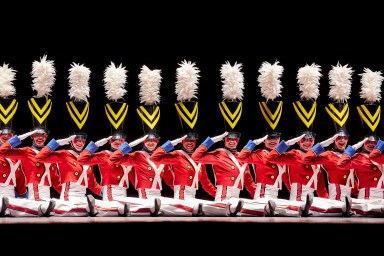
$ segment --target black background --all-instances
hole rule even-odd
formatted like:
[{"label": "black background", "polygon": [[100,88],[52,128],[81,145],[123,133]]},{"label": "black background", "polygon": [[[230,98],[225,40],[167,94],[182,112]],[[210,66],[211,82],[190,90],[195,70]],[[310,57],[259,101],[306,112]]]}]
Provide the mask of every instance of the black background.
[{"label": "black background", "polygon": [[[222,100],[220,69],[225,62],[242,64],[244,77],[243,113],[236,129],[242,133],[239,150],[251,139],[263,137],[264,121],[257,103],[264,99],[261,95],[257,80],[259,74],[258,70],[263,62],[273,63],[277,61],[285,68],[281,80],[283,87],[281,97],[275,99],[284,101],[282,118],[279,125],[283,131],[282,139],[290,139],[299,132],[299,124],[291,102],[301,99],[296,76],[299,68],[312,63],[320,65],[322,74],[317,112],[313,131],[317,133],[317,142],[333,135],[334,127],[324,108],[331,101],[328,97],[329,87],[328,71],[338,63],[354,69],[350,101],[350,116],[347,128],[351,135],[350,143],[358,142],[361,131],[361,123],[355,107],[363,102],[359,96],[361,75],[366,67],[374,71],[380,71],[384,68],[383,43],[378,15],[370,15],[364,20],[356,18],[365,8],[348,13],[332,8],[319,15],[306,11],[284,15],[267,8],[249,9],[245,6],[229,6],[225,11],[213,8],[193,6],[177,11],[163,12],[155,8],[121,8],[117,5],[95,5],[96,11],[85,11],[67,5],[62,7],[61,12],[43,9],[23,17],[24,22],[18,23],[16,17],[10,17],[2,28],[3,37],[0,48],[0,63],[6,63],[17,71],[15,84],[19,106],[13,125],[19,135],[32,129],[32,120],[26,101],[36,93],[32,91],[31,63],[45,55],[54,62],[57,74],[51,97],[53,104],[47,127],[51,132],[49,139],[66,137],[73,131],[65,104],[69,99],[68,92],[69,86],[68,82],[69,70],[72,63],[82,64],[90,69],[90,113],[86,126],[89,140],[95,141],[109,135],[110,127],[104,112],[104,105],[107,101],[103,85],[104,70],[112,62],[123,65],[128,71],[125,99],[129,106],[125,127],[128,142],[143,136],[142,123],[135,110],[140,106],[138,76],[142,66],[161,70],[160,103],[161,115],[159,127],[162,142],[179,137],[182,131],[174,105],[176,98],[175,90],[176,70],[183,60],[194,62],[200,70],[199,88],[197,93],[199,104],[199,116],[196,129],[200,136],[199,144],[208,136],[215,136],[225,131],[224,121],[219,111],[218,103]],[[382,135],[383,125],[381,121],[376,133]],[[201,196],[206,196],[202,190]],[[165,194],[171,193],[166,189]],[[214,147],[223,145],[218,143]]]}]

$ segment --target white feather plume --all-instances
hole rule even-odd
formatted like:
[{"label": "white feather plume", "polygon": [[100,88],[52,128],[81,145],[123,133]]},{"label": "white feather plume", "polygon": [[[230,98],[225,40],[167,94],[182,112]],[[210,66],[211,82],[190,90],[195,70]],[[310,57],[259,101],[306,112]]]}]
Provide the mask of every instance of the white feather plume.
[{"label": "white feather plume", "polygon": [[273,100],[277,97],[281,96],[281,91],[283,87],[281,83],[280,79],[284,70],[284,69],[281,65],[280,66],[278,61],[275,61],[275,63],[271,64],[267,62],[263,62],[261,66],[258,71],[260,73],[258,77],[259,86],[261,89],[261,94],[268,100]]},{"label": "white feather plume", "polygon": [[159,103],[160,101],[160,85],[162,78],[160,74],[161,70],[150,70],[147,66],[143,65],[141,69],[141,71],[138,77],[139,77],[140,83],[139,81],[140,89],[139,93],[140,97],[140,103],[144,103],[145,105],[149,105]]},{"label": "white feather plume", "polygon": [[308,65],[308,64],[298,70],[297,77],[297,78],[299,85],[300,95],[301,99],[310,100],[317,100],[319,93],[320,78],[322,77],[321,70],[320,66],[313,63],[312,65]]},{"label": "white feather plume", "polygon": [[329,79],[330,86],[329,95],[330,98],[339,103],[345,103],[349,99],[351,91],[352,76],[353,72],[352,68],[347,65],[343,66],[339,63],[335,66],[332,66],[332,69],[330,70],[328,75]]},{"label": "white feather plume", "polygon": [[361,78],[361,84],[362,84],[360,93],[360,97],[365,100],[365,103],[369,103],[372,104],[376,102],[380,102],[381,98],[381,86],[383,79],[383,77],[381,71],[378,71],[374,72],[367,68],[364,68],[364,73],[360,74]]},{"label": "white feather plume", "polygon": [[189,61],[184,60],[179,64],[179,68],[176,69],[177,73],[176,77],[177,79],[175,89],[176,95],[177,93],[177,100],[180,101],[187,101],[192,99],[193,98],[197,98],[196,95],[198,87],[199,74],[200,70],[196,67],[195,68],[195,63],[193,63]]},{"label": "white feather plume", "polygon": [[0,97],[3,98],[7,98],[7,97],[16,95],[16,90],[13,84],[14,79],[15,81],[16,71],[4,63],[3,66],[0,66]]},{"label": "white feather plume", "polygon": [[127,91],[125,88],[126,81],[127,79],[127,74],[126,76],[127,71],[121,64],[117,67],[112,61],[111,64],[105,69],[104,76],[104,86],[106,95],[109,100],[117,101],[119,99],[123,98],[123,97]]},{"label": "white feather plume", "polygon": [[69,79],[69,83],[70,87],[68,92],[71,99],[71,100],[76,101],[81,101],[88,102],[88,98],[90,94],[89,82],[91,70],[90,69],[81,64],[72,63],[69,72],[70,72]]},{"label": "white feather plume", "polygon": [[54,62],[51,60],[47,60],[47,55],[45,55],[39,60],[41,61],[34,61],[32,65],[32,70],[31,74],[33,78],[33,82],[32,87],[33,90],[37,91],[37,95],[35,97],[39,98],[42,97],[49,97],[52,91],[52,86],[54,85],[55,81],[56,71],[54,66]]},{"label": "white feather plume", "polygon": [[221,78],[223,83],[222,88],[223,95],[223,99],[228,100],[242,100],[243,97],[244,81],[243,73],[241,72],[242,64],[240,63],[235,62],[235,63],[232,67],[228,61],[226,63],[222,65],[220,72],[221,72]]}]

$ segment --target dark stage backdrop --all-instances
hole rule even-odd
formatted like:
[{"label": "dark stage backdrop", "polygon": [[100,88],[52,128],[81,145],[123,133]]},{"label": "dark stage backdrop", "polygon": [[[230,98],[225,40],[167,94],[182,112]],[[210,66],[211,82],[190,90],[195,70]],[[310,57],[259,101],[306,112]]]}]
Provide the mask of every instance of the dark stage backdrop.
[{"label": "dark stage backdrop", "polygon": [[[243,114],[236,128],[242,135],[239,145],[239,150],[251,139],[262,137],[264,130],[264,121],[257,103],[264,99],[261,95],[257,80],[259,74],[258,70],[264,61],[272,63],[278,60],[284,69],[281,79],[283,87],[281,97],[276,99],[284,102],[280,126],[283,130],[282,139],[289,139],[295,137],[299,130],[299,123],[291,102],[301,99],[296,76],[299,68],[312,63],[320,65],[322,74],[316,118],[313,131],[317,133],[316,141],[320,141],[333,135],[334,131],[333,123],[323,108],[331,102],[328,96],[329,88],[328,71],[338,63],[351,67],[354,71],[350,101],[350,116],[347,129],[351,133],[350,144],[359,141],[361,123],[357,113],[356,106],[363,103],[359,96],[361,75],[366,67],[374,71],[381,71],[384,66],[382,40],[375,38],[368,43],[356,43],[362,36],[355,34],[347,34],[336,40],[329,40],[325,32],[322,37],[311,33],[303,35],[294,28],[286,31],[291,36],[284,36],[280,33],[254,34],[250,32],[233,35],[231,28],[213,27],[202,32],[203,25],[188,28],[191,34],[174,32],[171,22],[167,28],[154,25],[152,33],[127,26],[125,33],[103,27],[72,31],[70,27],[60,27],[53,36],[42,33],[34,33],[25,28],[17,30],[18,39],[4,41],[0,51],[0,63],[6,63],[17,71],[15,83],[19,107],[14,120],[14,127],[19,134],[29,131],[32,125],[31,115],[26,101],[34,95],[31,76],[32,62],[46,55],[48,59],[54,61],[57,74],[51,97],[53,106],[48,122],[48,128],[51,132],[49,139],[66,137],[72,132],[65,102],[69,100],[68,91],[69,87],[68,79],[71,63],[82,64],[91,69],[90,88],[90,113],[86,126],[88,141],[102,139],[110,134],[110,127],[104,112],[104,105],[107,101],[103,85],[104,70],[112,62],[123,65],[128,71],[125,99],[129,106],[125,126],[128,142],[143,136],[142,123],[135,110],[139,105],[139,75],[141,67],[145,65],[152,69],[160,69],[162,78],[160,89],[160,108],[161,114],[159,128],[162,143],[169,139],[175,139],[181,135],[181,128],[174,104],[176,103],[175,85],[177,65],[184,60],[194,62],[200,70],[199,88],[198,90],[199,112],[197,127],[201,142],[208,136],[214,136],[224,132],[224,121],[219,111],[218,104],[222,99],[220,68],[227,61],[233,65],[235,62],[243,64],[244,82]],[[379,123],[378,134],[382,136],[383,122]],[[205,191],[199,190],[199,196],[206,197]],[[28,138],[22,145],[31,144]],[[222,141],[213,146],[222,146]],[[165,193],[171,193],[166,187]]]}]

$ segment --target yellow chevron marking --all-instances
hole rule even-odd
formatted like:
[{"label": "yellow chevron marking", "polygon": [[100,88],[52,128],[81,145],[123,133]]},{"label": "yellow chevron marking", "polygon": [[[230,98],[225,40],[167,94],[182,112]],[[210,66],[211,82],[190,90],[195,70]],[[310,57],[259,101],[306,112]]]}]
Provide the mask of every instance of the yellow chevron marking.
[{"label": "yellow chevron marking", "polygon": [[79,129],[82,129],[88,117],[89,113],[89,103],[87,102],[81,114],[80,113],[72,101],[68,103],[66,103],[68,111],[73,121],[75,122]]},{"label": "yellow chevron marking", "polygon": [[[194,108],[193,108],[192,112],[189,112],[189,111],[181,101],[179,104],[175,104],[176,109],[178,113],[182,118],[188,125],[192,130],[197,121],[198,113],[198,103],[196,103]],[[185,115],[185,114],[190,118],[188,119]],[[192,122],[189,119],[193,119]],[[179,107],[180,105],[181,109]]]},{"label": "yellow chevron marking", "polygon": [[[156,106],[155,110],[152,114],[152,115],[148,113],[148,111],[143,107],[145,106],[140,106],[137,110],[137,112],[141,119],[152,129],[153,129],[159,120],[160,116],[160,110],[159,106]],[[143,114],[144,112],[145,116]],[[155,119],[155,120],[152,119],[156,118]]]},{"label": "yellow chevron marking", "polygon": [[283,101],[279,102],[278,106],[273,114],[272,113],[265,102],[259,102],[259,105],[263,116],[266,121],[274,131],[281,117],[282,111],[282,105]]},{"label": "yellow chevron marking", "polygon": [[124,120],[126,116],[128,109],[128,105],[125,103],[123,103],[119,110],[117,114],[114,112],[110,105],[111,104],[106,104],[105,109],[106,114],[108,119],[115,129],[117,129]]},{"label": "yellow chevron marking", "polygon": [[[313,122],[316,115],[316,102],[313,102],[312,106],[309,112],[308,113],[302,105],[300,101],[297,101],[293,103],[293,104],[295,111],[299,117],[301,121],[305,124],[308,129]],[[306,120],[309,119],[308,121]]]},{"label": "yellow chevron marking", "polygon": [[380,119],[381,106],[378,106],[378,107],[374,115],[372,117],[372,115],[367,108],[363,105],[359,106],[357,106],[357,108],[359,115],[369,127],[372,130],[370,131],[375,131],[379,123]]},{"label": "yellow chevron marking", "polygon": [[[5,124],[6,124],[11,120],[14,115],[16,111],[18,106],[18,101],[17,103],[16,99],[13,99],[11,103],[7,108],[8,109],[4,109],[2,105],[0,103],[0,109],[1,111],[0,116],[0,120]],[[8,115],[8,114],[11,110],[13,111]],[[9,116],[7,117],[6,117],[7,115]],[[4,116],[3,114],[4,112]]]},{"label": "yellow chevron marking", "polygon": [[[50,99],[49,98],[41,109],[33,98],[32,97],[29,101],[28,99],[28,105],[30,110],[32,114],[40,124],[47,118],[51,111],[52,105],[52,103]],[[40,115],[44,114],[43,115],[43,116]],[[36,111],[37,109],[37,113]]]},{"label": "yellow chevron marking", "polygon": [[224,118],[233,130],[234,126],[235,127],[239,120],[241,116],[242,110],[242,102],[239,102],[238,106],[233,114],[231,112],[226,105],[225,102],[220,102],[219,105],[220,110]]},{"label": "yellow chevron marking", "polygon": [[[326,106],[325,108],[330,117],[341,127],[344,125],[347,120],[349,116],[349,109],[348,104],[345,104],[342,110],[343,111],[338,111],[334,106],[334,105],[330,103],[327,108]],[[333,115],[336,114],[337,116]],[[344,115],[345,113],[345,117]]]}]

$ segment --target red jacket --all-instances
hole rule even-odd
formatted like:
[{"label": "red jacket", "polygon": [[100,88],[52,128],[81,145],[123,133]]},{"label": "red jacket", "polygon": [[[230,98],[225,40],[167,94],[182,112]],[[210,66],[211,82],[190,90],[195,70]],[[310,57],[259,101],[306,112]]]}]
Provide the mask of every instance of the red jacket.
[{"label": "red jacket", "polygon": [[372,158],[366,153],[360,152],[355,153],[352,157],[346,154],[342,155],[338,163],[339,167],[350,168],[355,169],[355,173],[358,180],[359,188],[376,188],[379,180],[382,174],[378,166],[382,164],[381,156],[373,153],[372,149]]},{"label": "red jacket", "polygon": [[[93,166],[94,165],[98,165],[101,176],[101,185],[119,185],[122,177],[123,177],[124,171],[121,165],[112,163],[109,158],[113,152],[106,150],[92,154],[89,151],[85,150],[80,153],[80,154],[77,160],[80,164]],[[133,169],[129,172],[128,177],[132,184],[134,184],[134,171]],[[130,186],[125,181],[123,187],[127,188]]]},{"label": "red jacket", "polygon": [[[325,151],[317,156],[311,149],[303,157],[303,164],[321,164],[324,168],[327,173],[329,182],[333,184],[344,185],[345,187],[348,178],[350,174],[350,169],[345,167],[338,166],[338,162],[343,153],[341,153],[330,150]],[[348,184],[349,186],[353,185],[352,194],[358,195],[358,185],[356,181],[354,181],[354,184]]]},{"label": "red jacket", "polygon": [[[42,178],[45,171],[45,167],[42,161],[37,160],[35,157],[38,152],[39,151],[31,147],[13,148],[9,142],[4,142],[0,147],[0,154],[7,158],[15,160],[21,160],[23,169],[25,174],[26,184],[40,184]],[[50,170],[51,184],[55,190],[59,193],[61,192],[61,183],[56,164],[51,164],[49,168]],[[50,186],[48,179],[44,179],[44,186]]]},{"label": "red jacket", "polygon": [[[71,150],[61,150],[53,151],[46,145],[36,156],[36,160],[47,163],[57,163],[59,167],[59,170],[62,183],[66,183],[71,182],[76,183],[80,177],[83,171],[83,166],[77,161],[78,157],[77,153]],[[94,175],[93,169],[91,166],[87,169],[88,187],[93,193],[100,195],[103,188],[98,184]],[[81,185],[85,186],[84,180]]]},{"label": "red jacket", "polygon": [[[10,179],[9,184],[7,185],[14,186],[16,190],[16,191],[19,195],[24,194],[27,192],[26,183],[26,178],[23,170],[20,164],[16,170],[15,173],[15,184],[13,179]],[[11,168],[9,162],[2,156],[0,156],[0,184],[5,184],[8,179],[11,172]],[[14,164],[18,161],[13,159],[12,159],[8,159]]]},{"label": "red jacket", "polygon": [[[141,150],[130,153],[124,155],[121,150],[116,150],[109,158],[112,163],[116,164],[120,164],[130,166],[131,164],[135,169],[135,188],[138,189],[152,188],[152,184],[155,178],[155,172],[153,168],[144,155]],[[170,172],[167,164],[162,171],[160,177],[164,179],[165,183],[171,187],[172,187],[172,177],[169,175],[164,175],[164,172]],[[157,189],[161,189],[159,185],[155,184]],[[156,167],[158,168],[160,164],[155,162]]]},{"label": "red jacket", "polygon": [[[168,153],[162,148],[158,147],[151,156],[151,160],[156,161],[160,163],[172,165],[171,170],[174,177],[173,185],[191,186],[195,175],[195,169],[187,158],[178,150],[173,151]],[[209,179],[207,174],[205,165],[202,165],[198,173],[198,180],[201,184],[203,188],[207,193],[213,197],[215,197],[216,189]]]},{"label": "red jacket", "polygon": [[[214,172],[216,181],[216,185],[230,186],[234,186],[235,181],[240,173],[239,169],[236,165],[231,159],[225,151],[218,149],[208,152],[207,146],[200,145],[191,156],[194,161],[199,163],[206,164],[212,164],[212,168]],[[239,182],[238,188],[242,189],[244,185],[253,199],[256,189],[254,181],[247,164],[244,174],[244,184]],[[234,155],[238,160],[240,165],[244,163],[238,159],[238,152],[234,153]]]},{"label": "red jacket", "polygon": [[[307,164],[303,162],[303,157],[304,153],[300,150],[295,149],[285,152],[281,154],[274,148],[267,156],[267,160],[277,164],[285,164],[289,167],[287,169],[289,177],[290,184],[296,183],[304,185],[307,185],[308,181],[310,180],[314,173],[311,164]],[[324,175],[321,168],[317,176],[317,188],[316,190],[317,196],[324,198],[328,198],[328,193],[326,189]],[[312,184],[310,188],[314,188],[314,184]]]},{"label": "red jacket", "polygon": [[[256,183],[266,184],[270,185],[274,185],[275,181],[279,174],[278,168],[276,164],[271,162],[266,159],[270,151],[263,149],[258,149],[251,152],[247,149],[243,148],[239,153],[238,158],[242,161],[247,163],[256,165],[255,171]],[[290,190],[289,178],[288,177],[287,172],[282,174],[282,179],[287,188]]]}]

